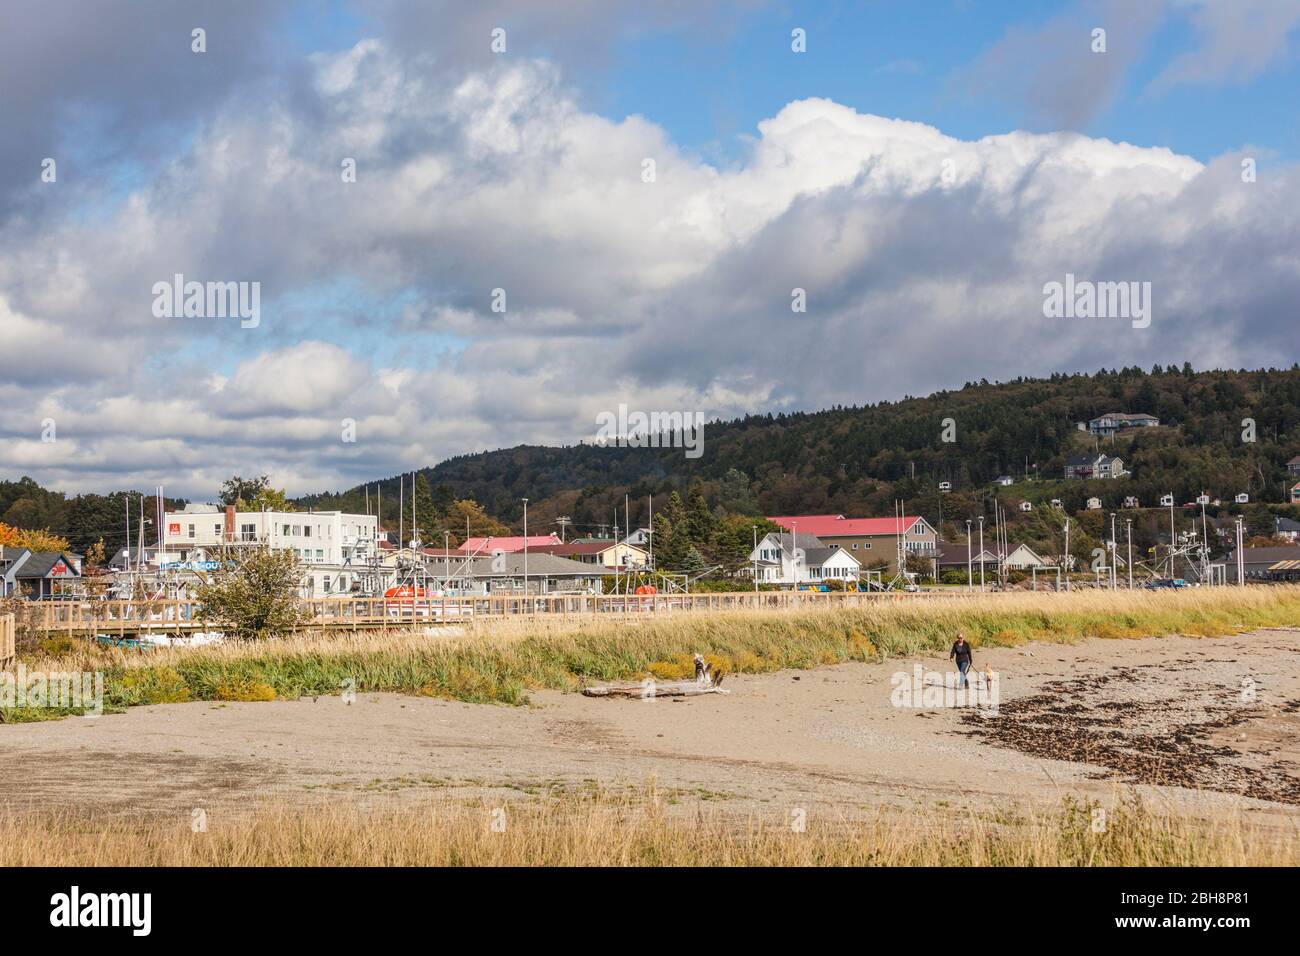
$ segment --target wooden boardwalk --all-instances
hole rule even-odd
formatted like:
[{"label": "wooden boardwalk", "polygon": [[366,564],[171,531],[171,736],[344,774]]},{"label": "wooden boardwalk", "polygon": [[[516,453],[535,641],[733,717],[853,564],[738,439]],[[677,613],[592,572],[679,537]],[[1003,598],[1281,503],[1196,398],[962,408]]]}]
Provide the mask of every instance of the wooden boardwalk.
[{"label": "wooden boardwalk", "polygon": [[15,636],[15,619],[13,614],[0,615],[0,669],[9,666],[16,657]]},{"label": "wooden boardwalk", "polygon": [[[304,613],[300,629],[357,630],[432,624],[452,624],[469,620],[526,615],[563,616],[657,614],[683,612],[863,606],[875,606],[885,602],[945,600],[967,597],[967,592],[944,591],[915,593],[893,592],[739,592],[660,595],[600,595],[578,594],[530,596],[514,595],[404,599],[364,598],[337,598],[300,601]],[[33,626],[40,632],[128,637],[145,633],[172,634],[221,629],[219,624],[200,619],[198,602],[183,600],[125,601],[107,600],[56,600],[33,602]]]}]

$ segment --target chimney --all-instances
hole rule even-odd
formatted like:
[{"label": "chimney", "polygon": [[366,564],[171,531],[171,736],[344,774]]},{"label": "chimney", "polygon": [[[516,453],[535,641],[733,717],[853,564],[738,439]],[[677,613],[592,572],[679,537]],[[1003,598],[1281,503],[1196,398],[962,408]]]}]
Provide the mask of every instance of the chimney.
[{"label": "chimney", "polygon": [[235,516],[236,510],[234,505],[227,505],[225,511],[225,538],[226,542],[230,543],[235,541]]}]

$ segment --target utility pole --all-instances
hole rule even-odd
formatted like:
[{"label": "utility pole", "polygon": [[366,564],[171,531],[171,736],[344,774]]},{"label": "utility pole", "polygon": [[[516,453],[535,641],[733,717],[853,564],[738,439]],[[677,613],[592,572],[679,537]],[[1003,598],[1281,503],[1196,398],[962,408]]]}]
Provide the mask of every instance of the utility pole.
[{"label": "utility pole", "polygon": [[523,503],[523,533],[524,537],[523,546],[523,587],[525,599],[528,594],[528,540],[527,517],[527,507],[529,499],[525,497],[522,499]]},{"label": "utility pole", "polygon": [[983,592],[985,588],[984,557],[984,548],[983,529],[985,517],[981,514],[978,518],[979,526],[979,546],[980,568],[981,591]]},{"label": "utility pole", "polygon": [[755,594],[759,592],[757,573],[757,539],[756,535],[757,531],[757,525],[752,525],[753,547],[752,553],[753,559],[753,576],[754,588]]}]

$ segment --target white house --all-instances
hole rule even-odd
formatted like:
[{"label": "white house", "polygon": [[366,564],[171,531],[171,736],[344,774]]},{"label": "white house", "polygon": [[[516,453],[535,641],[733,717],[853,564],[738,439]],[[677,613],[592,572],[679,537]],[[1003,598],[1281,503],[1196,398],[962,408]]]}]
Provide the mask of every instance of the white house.
[{"label": "white house", "polygon": [[1090,497],[1087,501],[1087,510],[1100,510],[1102,506],[1100,499],[1096,497]]},{"label": "white house", "polygon": [[302,562],[340,565],[377,552],[378,520],[376,516],[351,514],[334,511],[310,512],[237,512],[233,506],[221,509],[213,505],[190,505],[180,512],[169,512],[164,515],[163,563],[186,561],[190,550],[201,549],[208,551],[225,547],[267,546],[273,550],[292,550]]},{"label": "white house", "polygon": [[813,535],[797,534],[797,542],[790,533],[769,533],[762,538],[750,556],[750,569],[756,569],[758,583],[788,585],[823,582],[828,580],[857,581],[862,566],[848,551],[838,546],[829,546]]},{"label": "white house", "polygon": [[938,486],[938,490],[941,492],[947,492],[951,491],[952,486],[950,481],[941,481]]},{"label": "white house", "polygon": [[1058,498],[1052,498],[1050,504],[1051,502],[1052,507],[1058,508],[1062,507],[1062,500]]},{"label": "white house", "polygon": [[1128,496],[1124,498],[1124,509],[1136,509],[1140,507],[1139,501],[1136,497]]},{"label": "white house", "polygon": [[1160,505],[1163,507],[1171,507],[1174,503],[1174,496],[1171,494],[1166,494],[1161,496],[1160,501]]},{"label": "white house", "polygon": [[1246,493],[1238,493],[1234,499],[1235,503],[1240,504],[1244,504],[1249,502],[1249,495]]},{"label": "white house", "polygon": [[1002,486],[1010,486],[1014,484],[1014,478],[1009,475],[1003,475],[996,478],[996,483]]},{"label": "white house", "polygon": [[1026,570],[1032,568],[1046,568],[1050,564],[1026,545],[1020,544],[1006,557],[1005,562],[1006,567],[1019,570]]},{"label": "white house", "polygon": [[1027,501],[1022,501],[1020,504],[1020,510],[1023,512],[1028,512],[1032,511],[1032,506],[1031,502]]},{"label": "white house", "polygon": [[347,594],[356,580],[357,572],[379,552],[378,517],[333,511],[311,512],[239,512],[232,506],[190,505],[181,511],[164,513],[163,540],[158,562],[162,570],[198,568],[205,562],[215,560],[226,550],[264,546],[274,550],[291,550],[303,567],[303,595],[311,598]]}]

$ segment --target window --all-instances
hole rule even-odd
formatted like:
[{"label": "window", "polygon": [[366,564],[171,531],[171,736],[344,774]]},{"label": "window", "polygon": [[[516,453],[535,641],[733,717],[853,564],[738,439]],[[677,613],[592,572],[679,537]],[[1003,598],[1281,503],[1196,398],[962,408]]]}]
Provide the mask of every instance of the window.
[{"label": "window", "polygon": [[214,525],[214,535],[220,538],[222,531],[222,526],[219,522]]},{"label": "window", "polygon": [[306,524],[303,528],[303,537],[311,537],[312,527]]},{"label": "window", "polygon": [[859,543],[853,543],[852,546],[852,550],[858,550],[859,545],[857,544]]},{"label": "window", "polygon": [[246,523],[240,525],[241,535],[241,539],[245,541],[254,541],[256,537],[255,525],[250,523]]},{"label": "window", "polygon": [[323,577],[323,590],[327,593],[331,591],[331,578],[328,574]]},{"label": "window", "polygon": [[187,527],[187,534],[190,539],[195,539],[195,525],[191,522]]},{"label": "window", "polygon": [[282,527],[282,534],[285,536],[291,536],[291,525],[285,523]]},{"label": "window", "polygon": [[315,553],[317,560],[324,560],[324,551],[321,549],[317,549]]}]

